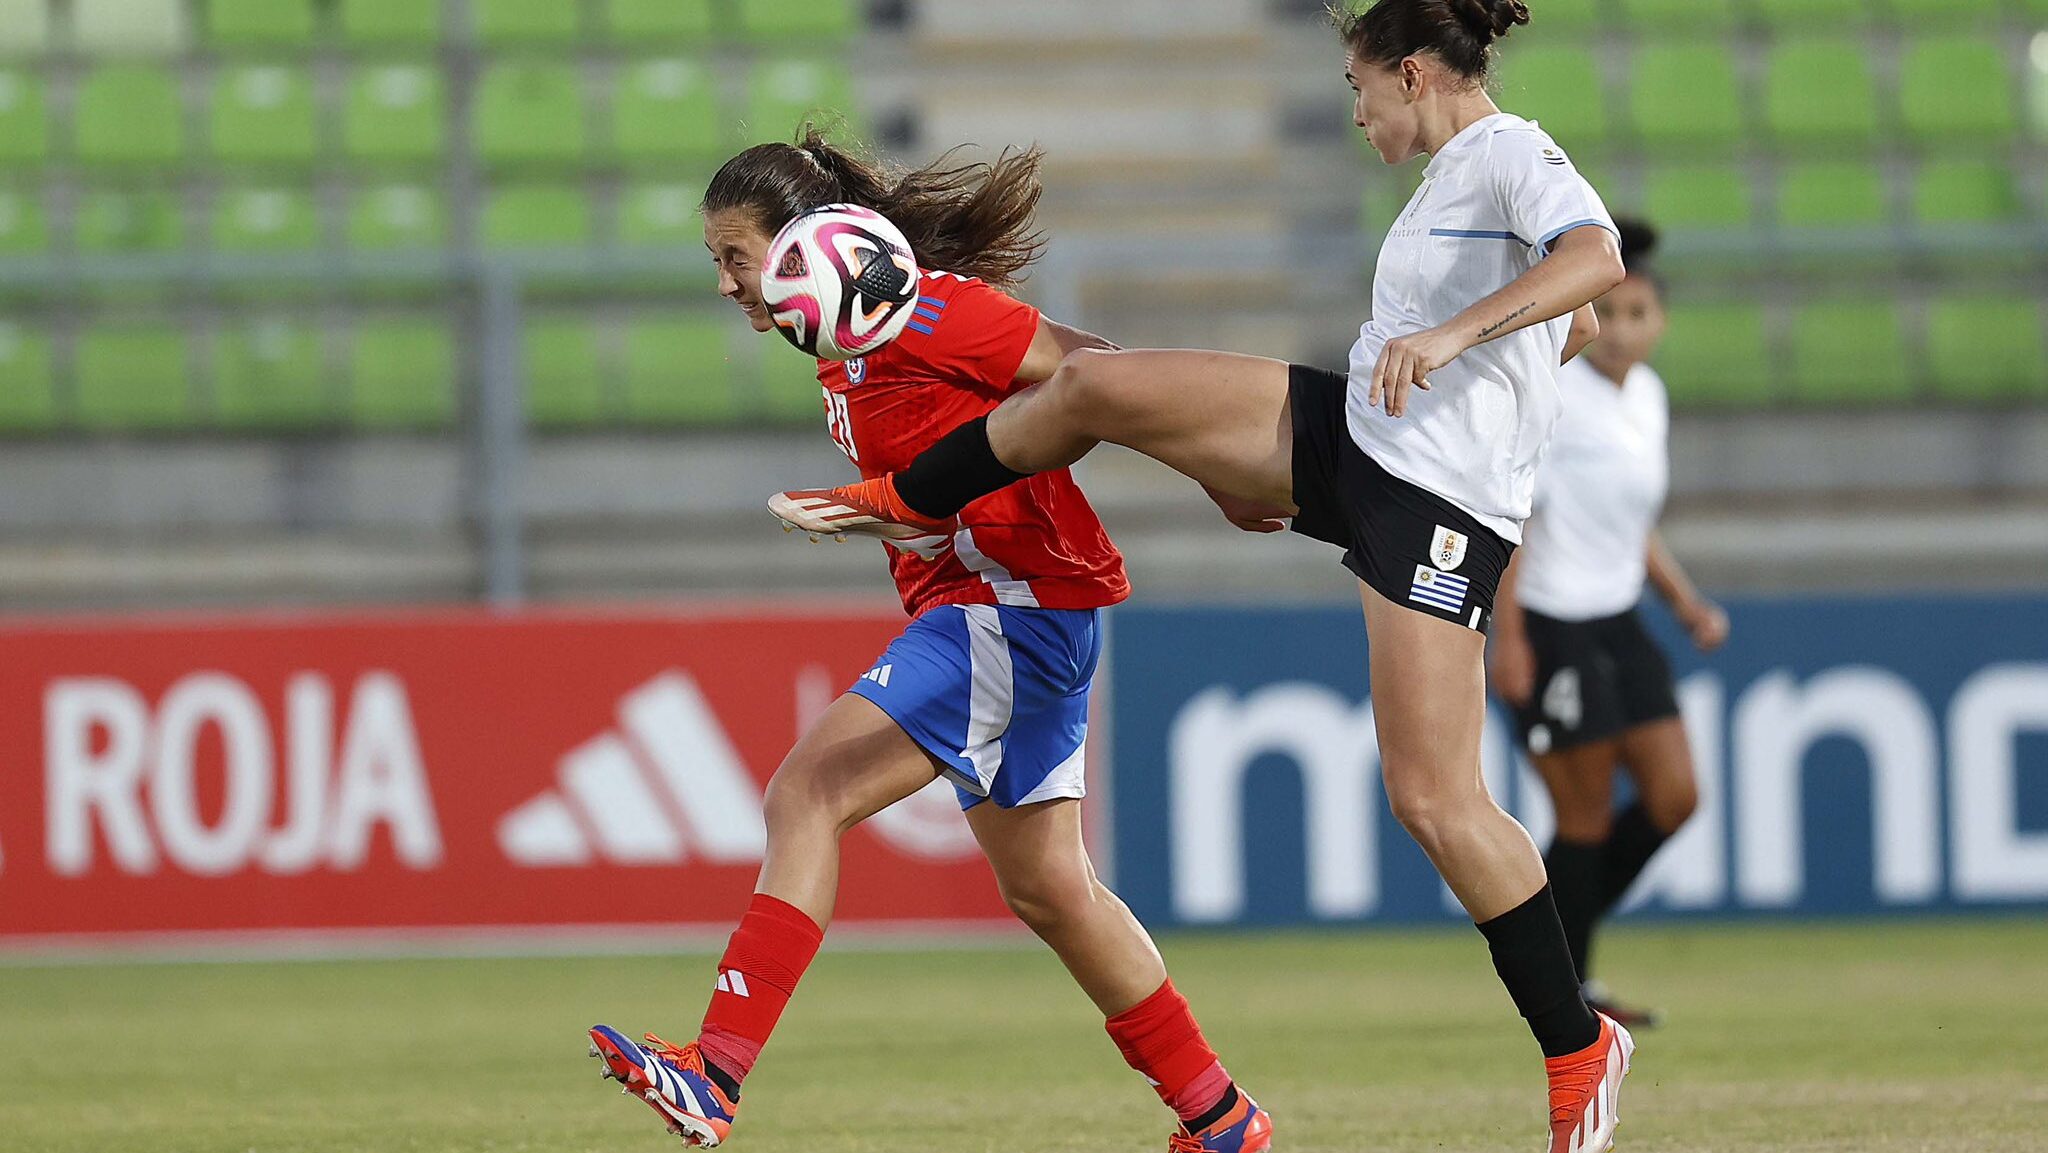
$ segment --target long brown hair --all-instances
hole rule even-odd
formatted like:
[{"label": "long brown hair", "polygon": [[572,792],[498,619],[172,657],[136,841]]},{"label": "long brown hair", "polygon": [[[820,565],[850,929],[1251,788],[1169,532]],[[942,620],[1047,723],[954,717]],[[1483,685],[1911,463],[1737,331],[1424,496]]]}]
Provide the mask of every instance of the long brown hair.
[{"label": "long brown hair", "polygon": [[829,203],[852,203],[880,212],[908,237],[920,267],[975,277],[999,287],[1010,287],[1042,255],[1046,241],[1034,226],[1034,213],[1043,191],[1038,172],[1044,156],[1039,149],[1007,150],[990,162],[956,163],[955,150],[916,170],[897,170],[828,140],[820,130],[806,126],[800,144],[771,143],[754,146],[727,161],[709,183],[701,208],[706,212],[739,210],[749,212],[771,236],[798,215]]}]

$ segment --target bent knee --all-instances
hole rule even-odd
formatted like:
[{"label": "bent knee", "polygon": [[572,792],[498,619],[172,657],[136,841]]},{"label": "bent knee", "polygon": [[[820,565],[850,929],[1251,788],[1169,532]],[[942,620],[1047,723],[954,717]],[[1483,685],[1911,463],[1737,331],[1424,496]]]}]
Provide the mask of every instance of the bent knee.
[{"label": "bent knee", "polygon": [[1687,779],[1660,788],[1645,796],[1642,801],[1646,813],[1657,830],[1667,836],[1677,833],[1697,810],[1699,801],[1697,786],[1692,780]]},{"label": "bent knee", "polygon": [[1096,898],[1096,886],[1092,879],[1079,875],[1059,874],[1003,882],[999,886],[1005,904],[1020,921],[1041,935],[1084,917]]},{"label": "bent knee", "polygon": [[807,770],[801,762],[787,761],[771,778],[763,794],[762,809],[764,824],[770,839],[823,827],[842,829],[852,823],[851,800]]},{"label": "bent knee", "polygon": [[1467,786],[1447,786],[1431,782],[1388,786],[1389,805],[1396,818],[1415,840],[1427,850],[1441,843],[1449,830],[1473,819],[1474,808],[1491,804],[1490,799],[1482,792]]}]

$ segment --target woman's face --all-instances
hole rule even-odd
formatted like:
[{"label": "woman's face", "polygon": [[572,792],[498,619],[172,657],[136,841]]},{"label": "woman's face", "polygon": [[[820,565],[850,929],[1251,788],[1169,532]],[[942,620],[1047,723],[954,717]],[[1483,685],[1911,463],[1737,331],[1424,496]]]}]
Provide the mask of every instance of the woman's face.
[{"label": "woman's face", "polygon": [[1345,77],[1355,94],[1354,123],[1365,132],[1368,142],[1389,166],[1405,163],[1420,153],[1420,118],[1418,114],[1423,65],[1414,57],[1406,58],[1390,68],[1380,68],[1358,60],[1356,56],[1347,52]]},{"label": "woman's face", "polygon": [[718,292],[740,307],[757,333],[773,331],[774,323],[760,295],[761,268],[772,239],[748,212],[728,209],[704,213],[704,238],[718,271]]},{"label": "woman's face", "polygon": [[1665,331],[1666,316],[1659,290],[1653,282],[1641,275],[1632,275],[1593,303],[1600,326],[1599,335],[1588,350],[1588,356],[1603,367],[1624,371],[1653,357]]}]

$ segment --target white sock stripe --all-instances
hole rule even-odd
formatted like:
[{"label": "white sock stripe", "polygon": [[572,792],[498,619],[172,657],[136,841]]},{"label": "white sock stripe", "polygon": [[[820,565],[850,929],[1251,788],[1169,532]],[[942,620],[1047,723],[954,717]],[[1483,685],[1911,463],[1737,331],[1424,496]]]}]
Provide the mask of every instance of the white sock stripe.
[{"label": "white sock stripe", "polygon": [[750,997],[750,992],[742,973],[735,970],[729,973],[731,988],[731,992],[740,997]]}]

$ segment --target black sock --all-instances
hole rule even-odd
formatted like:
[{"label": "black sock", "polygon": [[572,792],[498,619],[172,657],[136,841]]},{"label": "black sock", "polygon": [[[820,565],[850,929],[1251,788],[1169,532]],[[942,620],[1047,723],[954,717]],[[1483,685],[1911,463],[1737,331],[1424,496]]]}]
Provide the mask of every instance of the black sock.
[{"label": "black sock", "polygon": [[1219,1121],[1237,1104],[1239,1093],[1233,1081],[1218,1102],[1210,1111],[1191,1121],[1183,1122],[1184,1128],[1191,1134],[1200,1132]]},{"label": "black sock", "polygon": [[918,455],[910,465],[893,477],[897,494],[913,511],[938,521],[955,515],[972,502],[1029,476],[1006,467],[995,455],[988,437],[986,416],[961,425]]},{"label": "black sock", "polygon": [[1602,896],[1604,844],[1569,841],[1559,836],[1552,844],[1544,859],[1557,911],[1578,977],[1582,983],[1590,971],[1590,941],[1596,921],[1605,907]]},{"label": "black sock", "polygon": [[1546,1058],[1580,1052],[1599,1040],[1600,1022],[1584,1002],[1549,885],[1506,914],[1476,926],[1487,939],[1497,973],[1519,1011],[1527,1021]]},{"label": "black sock", "polygon": [[1598,892],[1599,905],[1595,915],[1603,914],[1618,903],[1658,850],[1670,838],[1651,821],[1645,808],[1639,801],[1617,817],[1608,838],[1601,848],[1600,877]]},{"label": "black sock", "polygon": [[740,1084],[722,1069],[705,1059],[704,1070],[706,1075],[725,1095],[732,1102],[738,1102],[741,1090]]}]

